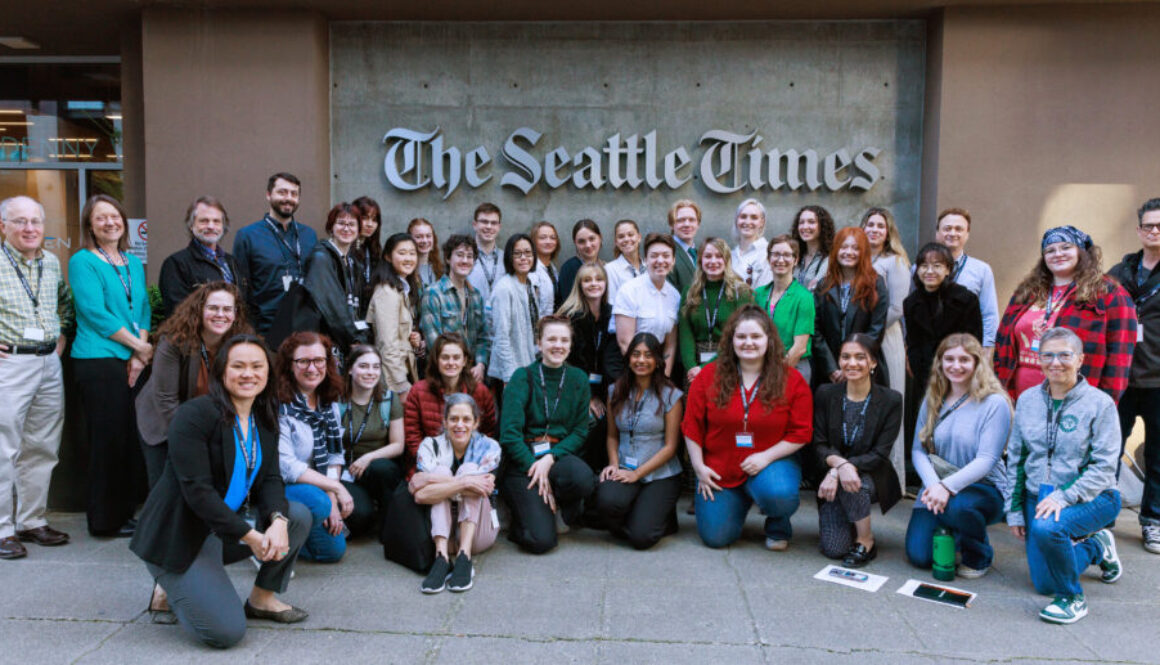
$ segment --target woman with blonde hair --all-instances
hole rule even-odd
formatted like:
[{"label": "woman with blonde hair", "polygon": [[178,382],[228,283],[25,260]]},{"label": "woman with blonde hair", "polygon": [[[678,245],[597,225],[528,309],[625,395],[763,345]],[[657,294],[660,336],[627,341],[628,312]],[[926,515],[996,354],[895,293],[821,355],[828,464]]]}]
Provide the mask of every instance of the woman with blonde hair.
[{"label": "woman with blonde hair", "polygon": [[737,308],[754,300],[753,290],[732,270],[730,248],[723,239],[711,237],[705,239],[699,250],[696,270],[680,311],[678,322],[678,337],[680,356],[688,382],[692,382],[703,366],[716,358],[717,349],[725,323]]},{"label": "woman with blonde hair", "polygon": [[732,264],[735,272],[747,285],[754,289],[769,283],[772,279],[767,260],[767,243],[763,236],[766,224],[766,210],[758,200],[751,198],[741,202],[737,209],[732,231],[736,245],[732,251]]},{"label": "woman with blonde hair", "polygon": [[987,526],[1002,520],[1004,491],[1007,483],[1002,457],[1011,427],[1012,409],[1010,401],[991,368],[988,356],[978,339],[967,333],[955,333],[946,337],[938,347],[925,398],[919,410],[917,432],[911,449],[915,468],[922,481],[922,488],[909,521],[906,538],[907,559],[915,566],[926,568],[932,565],[932,537],[937,527],[945,527],[954,533],[963,559],[956,572],[963,578],[976,578],[986,574],[992,562],[993,552],[986,533]]},{"label": "woman with blonde hair", "polygon": [[416,245],[419,265],[417,270],[423,289],[438,281],[443,276],[445,269],[439,249],[439,242],[432,223],[424,218],[414,218],[408,224],[407,233],[411,235]]}]

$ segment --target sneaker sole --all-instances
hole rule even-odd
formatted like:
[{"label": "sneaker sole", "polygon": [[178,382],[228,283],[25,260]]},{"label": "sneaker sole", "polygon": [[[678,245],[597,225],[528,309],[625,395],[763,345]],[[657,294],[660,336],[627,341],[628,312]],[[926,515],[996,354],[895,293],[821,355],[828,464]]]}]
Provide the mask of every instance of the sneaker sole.
[{"label": "sneaker sole", "polygon": [[990,569],[984,569],[982,570],[975,570],[967,572],[956,570],[956,575],[961,578],[966,579],[978,579],[987,575]]},{"label": "sneaker sole", "polygon": [[474,569],[473,567],[471,578],[465,586],[455,586],[447,585],[447,589],[452,592],[459,593],[467,591],[473,587],[474,574]]},{"label": "sneaker sole", "polygon": [[1085,608],[1072,617],[1059,617],[1042,613],[1039,614],[1040,619],[1049,623],[1063,625],[1068,625],[1077,622],[1087,615],[1087,609]]},{"label": "sneaker sole", "polygon": [[1114,537],[1109,530],[1109,536],[1108,545],[1101,560],[1101,564],[1109,564],[1113,562],[1117,567],[1115,574],[1111,576],[1105,571],[1101,576],[1101,581],[1106,584],[1112,584],[1122,577],[1123,571],[1123,566],[1118,556],[1118,552]]},{"label": "sneaker sole", "polygon": [[447,589],[447,581],[450,577],[450,572],[444,579],[444,583],[440,587],[432,589],[421,586],[421,592],[425,594],[436,594],[441,592]]},{"label": "sneaker sole", "polygon": [[1150,544],[1146,543],[1143,545],[1143,549],[1148,552],[1154,554],[1160,554],[1160,543]]}]

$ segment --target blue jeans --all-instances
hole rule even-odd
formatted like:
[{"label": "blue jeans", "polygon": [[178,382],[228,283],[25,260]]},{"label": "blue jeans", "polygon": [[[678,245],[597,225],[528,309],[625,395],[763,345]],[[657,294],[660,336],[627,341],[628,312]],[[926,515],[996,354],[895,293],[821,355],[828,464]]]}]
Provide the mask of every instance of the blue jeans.
[{"label": "blue jeans", "polygon": [[328,533],[323,523],[331,511],[331,500],[324,490],[312,485],[301,483],[295,483],[284,486],[287,500],[300,502],[310,511],[312,518],[311,528],[304,544],[299,553],[299,558],[320,563],[333,563],[341,560],[346,551],[346,539],[342,534],[335,536]]},{"label": "blue jeans", "polygon": [[740,537],[747,513],[754,502],[766,516],[764,531],[767,538],[788,540],[792,535],[790,517],[799,507],[799,492],[801,480],[801,468],[796,456],[790,456],[773,462],[755,476],[749,477],[741,486],[714,491],[714,501],[706,500],[699,492],[696,496],[696,517],[698,532],[703,542],[713,548],[727,547]]},{"label": "blue jeans", "polygon": [[1037,592],[1044,595],[1075,595],[1083,592],[1079,579],[1082,572],[1089,566],[1099,562],[1102,556],[1102,549],[1095,541],[1085,538],[1115,521],[1121,507],[1121,499],[1118,490],[1107,489],[1091,501],[1067,507],[1062,510],[1058,522],[1052,518],[1034,519],[1037,497],[1030,495],[1025,497],[1024,516],[1027,527],[1026,548],[1030,578]]},{"label": "blue jeans", "polygon": [[[1123,443],[1131,435],[1137,416],[1143,418],[1145,435],[1144,446],[1144,459],[1145,473],[1143,494],[1139,516],[1140,525],[1160,525],[1160,388],[1142,388],[1128,387],[1119,403],[1118,407]],[[1125,447],[1122,442],[1121,453]]]},{"label": "blue jeans", "polygon": [[955,537],[957,547],[962,554],[962,565],[979,570],[989,568],[993,559],[993,549],[988,540],[987,526],[999,522],[1003,516],[1003,498],[999,490],[990,485],[981,482],[972,484],[950,498],[943,513],[936,516],[920,502],[916,501],[907,529],[905,546],[907,558],[913,566],[930,569],[932,562],[932,537],[937,528],[941,526],[951,530]]}]

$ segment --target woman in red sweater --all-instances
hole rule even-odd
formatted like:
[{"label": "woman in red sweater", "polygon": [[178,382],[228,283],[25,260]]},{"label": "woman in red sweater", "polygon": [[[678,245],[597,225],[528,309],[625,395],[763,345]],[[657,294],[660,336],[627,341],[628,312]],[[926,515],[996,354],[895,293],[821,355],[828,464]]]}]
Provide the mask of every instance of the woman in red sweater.
[{"label": "woman in red sweater", "polygon": [[739,538],[750,506],[756,502],[765,515],[765,546],[774,552],[786,549],[792,534],[790,516],[798,509],[801,468],[797,453],[811,439],[813,403],[809,387],[796,369],[784,366],[782,344],[768,316],[754,304],[740,307],[726,323],[718,349],[717,360],[705,366],[690,386],[682,429],[693,469],[697,475],[696,515],[698,531],[704,544],[715,548],[728,546]]},{"label": "woman in red sweater", "polygon": [[404,406],[404,435],[406,462],[409,477],[414,474],[416,457],[420,443],[424,438],[437,436],[443,432],[443,417],[444,395],[459,392],[471,395],[480,409],[479,431],[489,437],[498,438],[495,404],[490,391],[481,383],[474,382],[467,359],[474,357],[459,333],[443,333],[437,337],[429,354],[427,377],[415,383],[408,393]]}]

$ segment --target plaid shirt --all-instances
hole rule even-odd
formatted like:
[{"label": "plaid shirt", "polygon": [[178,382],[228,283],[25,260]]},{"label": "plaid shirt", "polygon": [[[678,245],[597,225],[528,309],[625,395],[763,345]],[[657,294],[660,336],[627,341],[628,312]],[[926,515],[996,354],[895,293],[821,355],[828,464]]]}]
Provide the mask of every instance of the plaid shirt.
[{"label": "plaid shirt", "polygon": [[[7,257],[0,255],[0,343],[7,344],[32,345],[51,342],[55,343],[60,335],[71,331],[75,323],[75,319],[71,291],[63,278],[60,263],[54,254],[41,250],[39,258],[32,261],[27,260],[14,248],[1,239],[3,247],[18,264],[34,294],[38,293],[39,306],[34,307],[12,264]],[[44,340],[27,339],[24,334],[28,328],[41,328],[44,332]],[[39,277],[39,264],[43,264],[43,276]]]},{"label": "plaid shirt", "polygon": [[[1054,326],[1070,329],[1078,335],[1083,344],[1084,363],[1080,371],[1092,385],[1106,392],[1117,403],[1128,386],[1133,353],[1137,335],[1137,320],[1135,304],[1129,294],[1115,281],[1105,277],[1106,291],[1095,303],[1077,304],[1070,294],[1062,305]],[[995,355],[995,370],[1000,381],[1013,394],[1013,380],[1018,361],[1018,352],[1015,341],[1015,324],[1030,307],[1030,303],[1016,303],[1013,297],[1002,318],[996,340]]]},{"label": "plaid shirt", "polygon": [[467,309],[464,313],[457,290],[448,276],[443,276],[439,281],[428,287],[424,293],[421,303],[420,327],[426,340],[428,348],[433,349],[435,340],[440,334],[453,332],[461,334],[474,354],[476,364],[486,364],[489,359],[492,333],[485,314],[483,299],[478,289],[467,284]]}]

